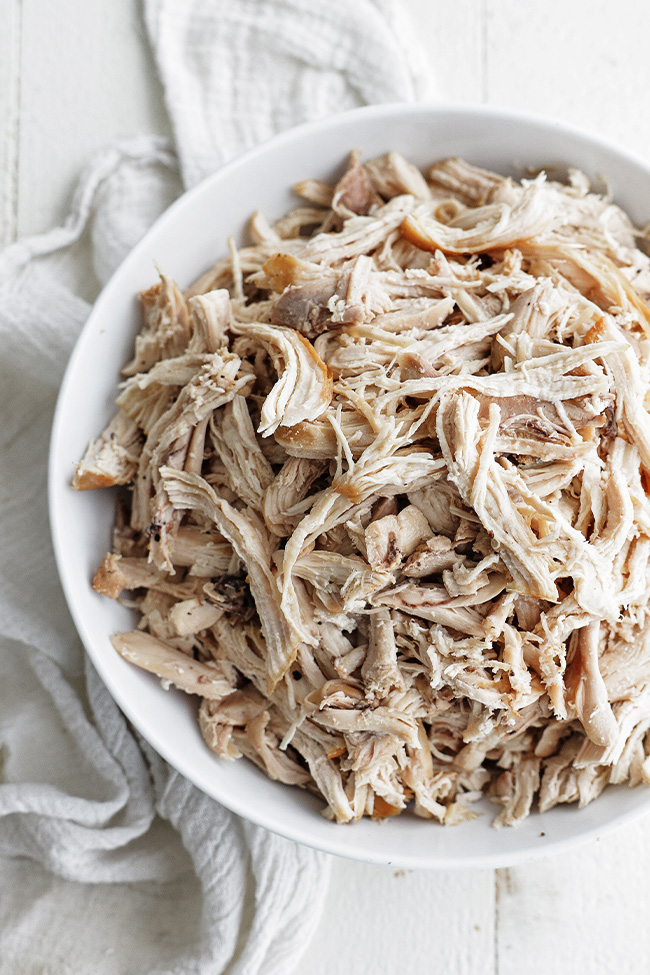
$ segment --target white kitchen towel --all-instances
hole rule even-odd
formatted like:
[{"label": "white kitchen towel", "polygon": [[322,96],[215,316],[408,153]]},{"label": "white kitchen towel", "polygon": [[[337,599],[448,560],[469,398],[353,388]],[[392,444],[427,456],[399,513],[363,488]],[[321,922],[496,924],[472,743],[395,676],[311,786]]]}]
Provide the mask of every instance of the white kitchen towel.
[{"label": "white kitchen towel", "polygon": [[146,19],[174,130],[184,184],[189,188],[246,147],[254,145],[291,126],[365,104],[429,97],[432,93],[423,55],[398,0],[328,0],[318,3],[313,0],[146,0]]},{"label": "white kitchen towel", "polygon": [[67,222],[50,233],[18,242],[0,254],[0,759],[0,975],[24,972],[114,975],[121,973],[268,975],[292,972],[318,921],[327,889],[328,858],[245,823],[194,788],[135,737],[83,654],[59,588],[49,537],[46,498],[47,445],[54,404],[66,362],[96,292],[152,221],[180,192],[241,151],[289,125],[365,103],[414,98],[426,94],[415,42],[408,37],[396,0],[332,0],[320,5],[304,0],[146,0],[145,15],[177,143],[146,136],[104,151],[84,173]]}]

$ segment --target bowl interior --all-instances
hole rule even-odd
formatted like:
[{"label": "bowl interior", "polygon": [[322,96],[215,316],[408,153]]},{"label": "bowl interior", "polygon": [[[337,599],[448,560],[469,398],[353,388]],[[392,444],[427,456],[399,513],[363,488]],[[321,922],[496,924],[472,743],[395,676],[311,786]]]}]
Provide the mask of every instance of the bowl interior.
[{"label": "bowl interior", "polygon": [[595,179],[605,176],[616,201],[642,226],[650,219],[650,169],[640,161],[596,139],[554,123],[492,110],[417,106],[383,106],[355,111],[290,131],[233,162],[175,203],[132,251],[101,294],[75,348],[61,390],[51,438],[49,494],[52,531],[59,572],[74,621],[88,653],[111,694],[134,725],[163,757],[205,792],[234,811],[278,833],[326,851],[358,859],[410,867],[449,868],[502,866],[575,845],[650,809],[650,792],[643,789],[611,788],[588,808],[559,807],[543,815],[534,814],[518,828],[495,831],[490,824],[497,808],[486,802],[478,819],[447,830],[407,814],[381,823],[366,822],[344,827],[327,822],[319,813],[322,804],[300,790],[272,782],[247,761],[218,761],[201,740],[194,701],[177,690],[163,691],[158,680],[121,660],[108,641],[110,632],[133,627],[132,614],[115,602],[96,595],[89,583],[110,544],[115,498],[110,491],[76,494],[69,486],[75,464],[111,416],[120,367],[129,357],[139,321],[136,293],[156,280],[155,261],[184,288],[226,251],[227,236],[242,239],[249,216],[256,208],[275,219],[296,203],[288,188],[308,176],[332,181],[342,170],[349,151],[358,147],[366,157],[397,149],[420,167],[442,157],[458,154],[477,164],[519,177],[543,167],[561,173],[574,165]]}]

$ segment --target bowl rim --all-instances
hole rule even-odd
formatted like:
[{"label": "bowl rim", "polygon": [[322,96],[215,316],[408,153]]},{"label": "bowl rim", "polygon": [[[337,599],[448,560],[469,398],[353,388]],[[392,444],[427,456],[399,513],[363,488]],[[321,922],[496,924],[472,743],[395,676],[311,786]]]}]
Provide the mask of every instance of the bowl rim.
[{"label": "bowl rim", "polygon": [[[606,138],[565,122],[542,115],[477,103],[427,102],[392,102],[355,108],[289,128],[236,156],[196,185],[185,191],[160,215],[119,264],[99,293],[76,340],[60,385],[51,426],[48,456],[48,513],[56,567],[70,613],[88,658],[119,708],[142,736],[166,762],[207,795],[190,770],[178,768],[178,762],[170,757],[166,742],[150,729],[142,730],[141,717],[124,695],[120,686],[102,665],[102,659],[85,637],[85,626],[73,597],[64,551],[63,526],[58,515],[56,499],[57,453],[67,392],[80,353],[81,339],[96,318],[101,317],[120,284],[123,268],[139,256],[189,202],[207,192],[243,164],[263,156],[272,148],[286,146],[337,128],[345,121],[350,125],[357,119],[393,117],[396,113],[416,118],[433,115],[466,118],[474,116],[531,127],[541,132],[550,130],[616,156],[624,163],[643,170],[650,180],[650,162],[634,152],[620,147]],[[307,830],[284,824],[266,815],[264,808],[252,807],[234,797],[210,796],[231,811],[270,831],[320,851],[354,860],[402,867],[451,870],[484,869],[515,865],[572,850],[603,836],[650,813],[650,791],[647,802],[626,810],[578,834],[552,840],[539,848],[480,854],[455,860],[433,855],[417,856],[398,852],[388,855],[370,856],[366,851],[341,845],[334,832],[331,840],[311,836]]]}]

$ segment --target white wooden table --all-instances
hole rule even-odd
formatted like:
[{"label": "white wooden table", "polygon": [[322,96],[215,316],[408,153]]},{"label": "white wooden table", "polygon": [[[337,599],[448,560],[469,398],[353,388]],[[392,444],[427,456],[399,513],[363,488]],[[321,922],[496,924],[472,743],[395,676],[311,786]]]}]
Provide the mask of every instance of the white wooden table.
[{"label": "white wooden table", "polygon": [[[322,922],[299,970],[302,975],[329,975],[344,971],[385,975],[407,971],[453,975],[562,975],[606,973],[645,975],[650,971],[650,822],[648,818],[573,853],[513,869],[468,873],[399,871],[334,860],[331,886]],[[64,217],[79,170],[95,150],[115,140],[144,132],[168,133],[168,124],[136,0],[0,0],[0,244],[46,229]],[[647,46],[650,33],[650,4],[645,0],[549,0],[535,5],[522,0],[404,0],[434,67],[441,99],[504,105],[565,120],[603,135],[650,159],[650,70]],[[62,881],[40,875],[35,867],[34,900],[42,903],[60,896]],[[155,911],[155,899],[144,891],[141,906],[143,918]],[[103,898],[118,896],[115,889],[96,892],[98,919]]]}]

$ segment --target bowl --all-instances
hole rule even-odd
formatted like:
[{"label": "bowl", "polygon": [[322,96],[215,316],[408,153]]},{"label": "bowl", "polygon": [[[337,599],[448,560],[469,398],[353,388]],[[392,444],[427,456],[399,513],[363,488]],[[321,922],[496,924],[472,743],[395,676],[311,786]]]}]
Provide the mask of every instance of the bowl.
[{"label": "bowl", "polygon": [[279,217],[296,203],[288,188],[307,177],[335,180],[350,150],[358,147],[366,158],[395,148],[421,167],[443,156],[460,155],[476,164],[519,177],[544,166],[555,174],[575,165],[595,180],[604,175],[615,199],[641,227],[650,219],[650,166],[598,138],[552,121],[487,108],[419,105],[385,105],[356,110],[291,130],[233,161],[174,203],[136,246],[101,293],[73,352],[61,389],[52,430],[49,472],[49,504],[54,547],[64,592],[81,639],[97,671],[124,714],[159,754],[204,792],[238,814],[277,833],[320,850],[350,858],[410,868],[480,868],[504,866],[574,847],[650,810],[650,789],[611,787],[587,808],[557,807],[543,814],[534,813],[518,827],[496,830],[490,825],[497,807],[485,800],[479,818],[450,828],[405,813],[393,819],[339,826],[320,816],[321,802],[303,791],[271,781],[248,761],[226,762],[215,757],[200,738],[195,700],[173,689],[164,691],[158,679],[125,662],[109,643],[109,634],[134,626],[129,610],[93,591],[89,582],[110,545],[115,496],[109,491],[75,493],[69,485],[76,463],[110,418],[121,365],[128,360],[139,323],[136,293],[155,281],[155,261],[184,288],[226,251],[226,237],[242,238],[248,218],[259,207],[270,219]]}]

